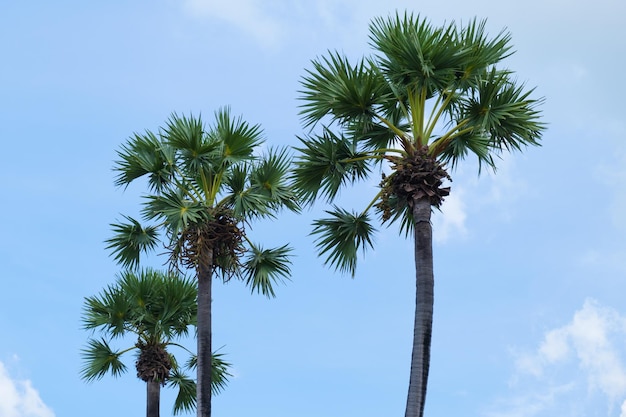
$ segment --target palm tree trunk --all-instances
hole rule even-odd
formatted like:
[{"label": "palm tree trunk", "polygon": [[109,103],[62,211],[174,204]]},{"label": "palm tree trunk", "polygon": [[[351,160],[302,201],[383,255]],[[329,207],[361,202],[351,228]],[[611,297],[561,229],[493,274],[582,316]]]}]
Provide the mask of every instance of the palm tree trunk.
[{"label": "palm tree trunk", "polygon": [[433,316],[434,294],[434,284],[431,216],[431,205],[427,197],[414,202],[412,209],[414,222],[415,255],[416,271],[416,303],[413,346],[409,387],[405,417],[423,417],[425,402],[430,361],[430,356]]},{"label": "palm tree trunk", "polygon": [[211,377],[212,355],[211,351],[212,341],[211,313],[212,291],[212,271],[213,255],[211,250],[200,264],[198,268],[198,306],[197,329],[197,414],[198,417],[211,417]]},{"label": "palm tree trunk", "polygon": [[160,417],[160,412],[159,408],[160,406],[160,382],[151,380],[146,382],[147,388],[147,402],[146,417]]}]

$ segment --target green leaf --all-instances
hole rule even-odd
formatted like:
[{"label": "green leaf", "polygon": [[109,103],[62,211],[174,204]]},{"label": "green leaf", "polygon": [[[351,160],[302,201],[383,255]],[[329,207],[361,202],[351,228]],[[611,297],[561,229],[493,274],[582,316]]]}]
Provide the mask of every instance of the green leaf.
[{"label": "green leaf", "polygon": [[378,156],[360,153],[355,150],[353,143],[343,136],[336,135],[328,129],[324,129],[324,135],[299,139],[303,147],[295,149],[300,152],[293,173],[295,186],[300,192],[303,199],[310,202],[314,200],[320,192],[327,201],[333,200],[337,194],[341,186],[366,178],[370,171],[367,160],[374,159]]},{"label": "green leaf", "polygon": [[307,70],[307,74],[301,81],[303,88],[301,98],[304,102],[301,113],[305,126],[314,125],[328,116],[331,122],[337,121],[341,124],[355,119],[372,120],[375,116],[378,105],[392,93],[379,72],[372,70],[369,61],[361,60],[353,67],[346,58],[337,53],[329,52],[329,56],[312,61],[313,69]]},{"label": "green leaf", "polygon": [[115,260],[125,268],[137,268],[138,266],[141,253],[146,253],[154,249],[158,243],[158,235],[157,228],[152,226],[143,227],[138,221],[128,216],[124,216],[128,223],[115,223],[111,225],[114,235],[113,237],[104,241],[109,244],[105,248],[111,251]]},{"label": "green leaf", "polygon": [[[286,208],[295,212],[299,212],[300,208],[292,185],[289,181],[289,171],[291,164],[291,159],[288,154],[286,149],[275,149],[271,148],[260,160],[258,160],[250,174],[251,192],[264,196],[265,204],[269,209],[269,213],[276,212],[282,208]],[[257,212],[264,212],[260,207]]]},{"label": "green leaf", "polygon": [[173,414],[177,415],[181,413],[190,413],[196,410],[196,382],[194,380],[183,373],[178,369],[173,369],[170,374],[167,385],[178,389],[178,390],[173,409]]},{"label": "green leaf", "polygon": [[89,382],[95,379],[99,379],[110,372],[115,378],[126,371],[126,367],[119,359],[123,352],[117,351],[113,351],[104,339],[100,340],[89,339],[87,348],[80,351],[84,361],[84,365],[81,371],[81,378]]},{"label": "green leaf", "polygon": [[145,218],[150,219],[156,219],[164,221],[168,228],[171,235],[175,235],[185,229],[191,224],[195,224],[209,219],[209,213],[205,204],[201,202],[192,200],[185,194],[179,190],[167,191],[159,195],[151,195],[145,197],[146,201],[142,212]]},{"label": "green leaf", "polygon": [[343,272],[349,272],[354,276],[356,270],[357,256],[359,249],[365,250],[368,247],[373,248],[372,239],[374,230],[370,223],[369,217],[367,213],[355,214],[334,206],[334,211],[325,211],[332,217],[314,221],[312,235],[317,235],[316,242],[316,246],[319,252],[319,257],[328,254],[324,262]]},{"label": "green leaf", "polygon": [[453,36],[454,24],[442,28],[433,26],[424,18],[405,13],[403,17],[398,14],[394,17],[374,19],[370,26],[370,44],[378,53],[376,63],[390,83],[403,89],[414,91],[427,91],[427,97],[432,97],[437,91],[443,91],[453,83],[463,60],[463,56]]},{"label": "green leaf", "polygon": [[254,152],[257,147],[263,143],[263,134],[260,125],[251,125],[245,121],[240,117],[234,118],[231,116],[229,107],[219,108],[215,113],[216,124],[209,130],[208,134],[212,141],[222,144],[222,156],[224,165],[229,165],[243,161],[250,161],[254,159]]},{"label": "green leaf", "polygon": [[269,297],[275,297],[273,284],[289,279],[290,271],[289,267],[290,263],[289,257],[291,250],[287,245],[272,249],[264,249],[260,246],[250,244],[250,250],[249,255],[244,264],[244,279],[246,283],[251,289],[252,292],[257,292]]},{"label": "green leaf", "polygon": [[[230,362],[226,362],[223,358],[225,354],[214,352],[212,354],[211,383],[213,394],[217,394],[223,391],[232,375],[229,371],[232,366]],[[197,355],[193,355],[187,362],[186,367],[191,370],[197,369]]]},{"label": "green leaf", "polygon": [[161,142],[159,138],[150,131],[146,131],[143,135],[136,134],[125,143],[117,153],[120,160],[115,162],[114,169],[117,173],[115,180],[115,185],[120,186],[128,186],[132,181],[145,175],[148,175],[148,185],[151,190],[158,192],[162,190],[170,184],[174,175],[173,167],[174,161],[174,152],[172,148]]}]

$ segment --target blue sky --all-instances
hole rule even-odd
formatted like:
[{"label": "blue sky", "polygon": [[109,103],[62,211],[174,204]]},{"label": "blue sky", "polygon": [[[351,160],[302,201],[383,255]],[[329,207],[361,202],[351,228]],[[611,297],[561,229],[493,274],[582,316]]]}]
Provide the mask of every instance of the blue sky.
[{"label": "blue sky", "polygon": [[[202,114],[207,121],[219,106],[230,105],[233,112],[262,125],[269,144],[292,145],[302,131],[297,112],[298,82],[312,59],[334,48],[353,58],[369,53],[366,27],[371,18],[407,9],[438,22],[486,17],[491,34],[507,26],[517,52],[506,64],[540,96],[545,96],[544,119],[549,124],[541,147],[504,157],[496,174],[478,175],[472,159],[453,173],[452,193],[435,217],[435,314],[432,365],[426,412],[430,416],[462,415],[471,417],[626,416],[626,131],[623,76],[626,5],[620,0],[495,2],[485,0],[436,2],[348,0],[341,1],[173,0],[89,2],[3,1],[0,5],[0,137],[4,158],[0,168],[2,204],[0,319],[0,417],[50,417],[143,415],[146,389],[132,372],[133,356],[126,358],[132,370],[117,380],[109,377],[87,385],[79,379],[80,351],[89,335],[80,328],[82,301],[112,282],[119,270],[103,247],[111,223],[124,214],[137,214],[142,188],[115,189],[111,169],[116,150],[133,132],[159,128],[172,112]],[[314,253],[309,224],[323,206],[299,217],[287,213],[276,223],[254,225],[253,238],[273,246],[289,242],[296,250],[292,281],[279,288],[276,300],[253,296],[241,284],[216,285],[214,300],[214,342],[234,365],[234,376],[227,390],[213,400],[215,416],[390,416],[403,414],[407,391],[414,296],[412,246],[392,228],[379,230],[375,249],[361,259],[355,280],[324,268]],[[376,181],[343,194],[343,205],[357,209]],[[164,390],[161,415],[169,415],[173,397]],[[155,257],[149,261],[156,267],[165,261]]]}]

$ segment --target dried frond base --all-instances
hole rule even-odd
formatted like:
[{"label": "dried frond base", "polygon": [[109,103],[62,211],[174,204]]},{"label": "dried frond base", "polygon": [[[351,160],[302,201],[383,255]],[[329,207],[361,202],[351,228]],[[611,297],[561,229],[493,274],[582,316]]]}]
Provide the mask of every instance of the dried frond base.
[{"label": "dried frond base", "polygon": [[388,177],[383,177],[381,184],[383,191],[380,202],[377,206],[383,213],[383,221],[388,220],[391,215],[390,198],[412,207],[415,202],[421,199],[427,198],[432,206],[439,208],[444,199],[450,192],[450,187],[442,187],[444,179],[451,181],[451,177],[437,160],[428,155],[428,147],[423,147],[412,156],[404,158],[392,157],[387,158],[392,162],[393,173]]},{"label": "dried frond base", "polygon": [[[170,261],[174,264],[180,264],[187,268],[196,268],[211,259],[211,267],[216,267],[227,273],[233,270],[237,269],[240,256],[244,251],[243,242],[244,232],[238,225],[238,221],[227,208],[217,208],[208,216],[210,220],[191,225],[180,234],[177,241],[170,247],[172,255]],[[210,265],[202,265],[206,267]]]},{"label": "dried frond base", "polygon": [[169,378],[172,365],[170,357],[163,344],[146,344],[140,341],[136,345],[140,352],[139,356],[136,362],[137,377],[146,382],[153,381],[160,382],[163,386],[168,378]]}]

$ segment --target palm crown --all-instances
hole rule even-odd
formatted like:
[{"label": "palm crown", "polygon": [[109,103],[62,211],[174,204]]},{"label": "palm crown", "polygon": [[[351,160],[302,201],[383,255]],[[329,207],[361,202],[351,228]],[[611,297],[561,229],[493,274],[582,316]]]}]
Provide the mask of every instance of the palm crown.
[{"label": "palm crown", "polygon": [[334,52],[314,61],[302,81],[302,116],[304,124],[312,130],[321,124],[321,131],[302,138],[294,175],[296,184],[303,198],[310,203],[319,195],[329,201],[333,201],[342,187],[366,178],[377,164],[387,162],[389,175],[383,172],[379,190],[364,211],[352,212],[335,206],[326,212],[330,217],[314,221],[313,234],[317,236],[317,248],[328,264],[342,271],[355,273],[358,250],[373,246],[370,211],[375,210],[383,222],[398,222],[406,234],[413,230],[415,250],[416,304],[409,386],[405,417],[423,417],[430,360],[434,296],[434,278],[431,217],[432,207],[439,207],[450,191],[444,182],[450,178],[446,167],[454,167],[470,153],[478,157],[479,169],[484,165],[495,169],[495,157],[505,150],[518,150],[528,145],[538,145],[543,127],[537,106],[542,101],[530,98],[532,93],[514,80],[510,71],[499,67],[501,61],[511,53],[510,35],[503,31],[491,39],[485,33],[485,22],[472,20],[464,27],[452,23],[443,27],[434,27],[425,19],[406,14],[375,19],[370,26],[370,43],[376,54],[352,64],[341,54]]},{"label": "palm crown", "polygon": [[[245,233],[244,224],[254,218],[273,217],[282,207],[298,211],[298,205],[287,181],[287,172],[290,162],[286,151],[271,149],[263,156],[255,154],[264,143],[259,125],[250,125],[239,118],[233,118],[228,108],[217,110],[215,124],[207,131],[200,117],[172,116],[157,134],[149,131],[132,136],[118,153],[116,185],[127,186],[140,177],[146,177],[150,193],[145,196],[142,213],[145,221],[155,221],[154,225],[144,226],[133,217],[126,217],[124,222],[112,224],[115,236],[107,241],[117,261],[127,267],[137,267],[141,253],[155,249],[159,241],[159,230],[164,231],[164,243],[170,250],[172,263],[196,268],[207,253],[207,244],[211,247],[213,265],[227,280],[234,275],[244,280],[255,290],[269,296],[275,295],[271,282],[288,276],[288,246],[265,249],[251,242]],[[248,254],[244,262],[240,261],[243,254]]]},{"label": "palm crown", "polygon": [[514,80],[510,71],[498,67],[499,62],[511,54],[510,35],[503,31],[490,40],[485,33],[485,21],[472,20],[464,28],[453,24],[437,28],[418,16],[407,15],[375,19],[370,26],[370,44],[376,53],[353,64],[337,51],[315,60],[302,81],[302,118],[306,127],[322,126],[322,131],[302,137],[295,172],[296,183],[305,198],[312,201],[319,195],[332,202],[341,187],[368,177],[376,163],[389,161],[392,174],[383,177],[381,188],[368,207],[362,212],[354,213],[335,207],[327,212],[331,217],[314,223],[319,252],[327,256],[326,261],[340,270],[355,272],[357,250],[371,245],[370,209],[375,208],[383,221],[399,221],[407,233],[413,225],[410,209],[411,201],[426,195],[433,206],[439,206],[450,189],[441,186],[448,175],[444,167],[453,167],[470,153],[476,156],[480,164],[495,168],[495,157],[505,150],[518,150],[527,145],[537,145],[543,129],[536,106],[542,101],[530,98],[532,92]]},{"label": "palm crown", "polygon": [[[177,388],[178,392],[174,406],[174,413],[192,410],[195,405],[195,381],[185,374],[185,368],[190,369],[195,366],[195,355],[177,341],[189,335],[190,327],[195,326],[197,315],[197,290],[194,281],[149,269],[136,273],[128,271],[122,273],[114,285],[110,285],[99,294],[85,299],[83,321],[84,328],[100,332],[102,337],[98,339],[91,338],[82,352],[84,364],[81,374],[82,378],[88,381],[99,379],[109,373],[116,377],[128,370],[121,357],[131,351],[138,351],[138,358],[136,362],[137,376],[146,382],[153,381]],[[218,392],[225,387],[229,375],[228,370],[230,365],[223,360],[221,354],[213,354],[213,391]],[[127,340],[130,335],[136,337],[135,344],[125,349],[114,350],[110,344],[117,339]],[[174,345],[190,355],[185,365],[180,365],[173,354],[167,349]]]},{"label": "palm crown", "polygon": [[298,212],[299,207],[288,178],[290,159],[285,150],[270,149],[261,155],[263,139],[260,127],[231,116],[228,107],[216,111],[214,124],[207,129],[200,117],[172,115],[163,128],[156,134],[150,131],[132,136],[118,153],[116,185],[126,186],[140,177],[147,178],[149,193],[145,196],[142,213],[144,220],[154,223],[145,227],[132,217],[113,225],[114,236],[107,241],[117,261],[128,268],[136,268],[141,254],[154,249],[161,240],[166,247],[172,266],[195,270],[198,286],[197,361],[197,415],[211,417],[212,358],[211,287],[215,271],[224,281],[236,276],[253,290],[271,298],[275,295],[274,284],[290,276],[289,259],[290,248],[286,245],[266,250],[250,240],[245,229],[253,220],[274,217],[283,207]]}]

